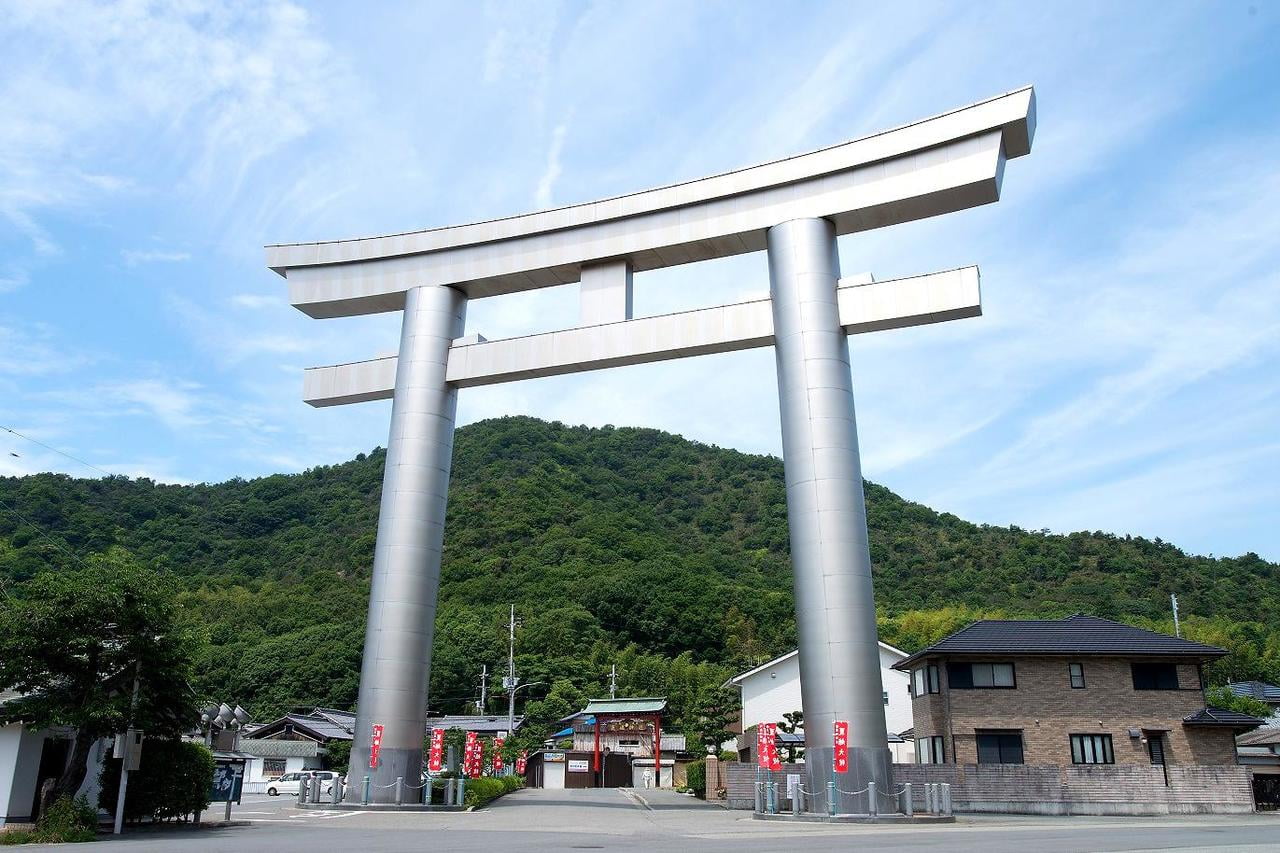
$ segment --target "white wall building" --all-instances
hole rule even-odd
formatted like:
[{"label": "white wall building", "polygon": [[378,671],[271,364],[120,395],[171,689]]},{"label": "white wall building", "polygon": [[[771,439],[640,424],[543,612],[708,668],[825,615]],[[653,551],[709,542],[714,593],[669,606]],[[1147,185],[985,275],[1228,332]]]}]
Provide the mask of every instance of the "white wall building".
[{"label": "white wall building", "polygon": [[[764,722],[778,723],[784,721],[784,714],[802,709],[798,649],[736,676],[729,683],[740,688],[742,699],[742,727],[744,731]],[[908,657],[906,652],[880,642],[880,664],[886,726],[891,738],[890,747],[895,762],[911,763],[914,759],[912,744],[892,742],[893,736],[913,728],[912,705],[908,674],[891,669],[893,664]]]},{"label": "white wall building", "polygon": [[[0,724],[0,826],[10,823],[26,823],[32,819],[42,781],[60,774],[68,761],[71,730],[29,730],[20,723]],[[98,792],[98,776],[102,761],[112,744],[104,739],[92,745],[88,759],[86,777],[76,795],[85,796],[95,808]],[[17,697],[16,693],[0,691],[0,705]]]}]

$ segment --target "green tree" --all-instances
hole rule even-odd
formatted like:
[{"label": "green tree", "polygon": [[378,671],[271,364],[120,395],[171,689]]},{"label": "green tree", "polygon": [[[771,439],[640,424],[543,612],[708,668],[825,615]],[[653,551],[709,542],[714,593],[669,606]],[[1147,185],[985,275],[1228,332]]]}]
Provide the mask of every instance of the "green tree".
[{"label": "green tree", "polygon": [[52,791],[52,799],[74,795],[85,778],[89,750],[97,739],[122,731],[129,723],[135,679],[138,687],[133,724],[153,736],[176,735],[197,720],[195,696],[189,686],[192,656],[199,641],[175,603],[176,587],[172,577],[140,566],[126,551],[116,548],[90,558],[83,567],[40,574],[0,601],[0,689],[16,691],[21,696],[0,706],[0,722],[21,722],[34,729],[66,725],[74,731],[70,759]]},{"label": "green tree", "polygon": [[740,691],[726,687],[720,686],[703,689],[697,704],[695,729],[706,753],[718,754],[723,743],[733,737],[733,733],[727,727],[740,716]]},{"label": "green tree", "polygon": [[[803,728],[803,711],[797,710],[783,714],[784,720],[777,723],[778,730],[793,735]],[[804,748],[796,744],[779,744],[779,748],[782,752],[781,760],[788,763],[796,762],[804,758]]]},{"label": "green tree", "polygon": [[1265,720],[1272,714],[1272,709],[1268,704],[1252,697],[1238,695],[1225,686],[1220,686],[1206,691],[1206,699],[1208,706],[1250,715]]}]

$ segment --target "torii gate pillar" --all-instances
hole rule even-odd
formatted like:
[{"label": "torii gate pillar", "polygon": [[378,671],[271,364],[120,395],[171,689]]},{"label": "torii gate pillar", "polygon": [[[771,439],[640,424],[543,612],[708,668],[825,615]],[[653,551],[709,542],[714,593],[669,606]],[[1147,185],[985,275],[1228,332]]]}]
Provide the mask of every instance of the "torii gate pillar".
[{"label": "torii gate pillar", "polygon": [[[872,780],[881,793],[893,790],[885,723],[866,515],[858,445],[847,336],[841,324],[837,293],[840,272],[834,224],[824,218],[791,220],[768,229],[767,242],[790,544],[793,568],[806,751],[807,788],[825,804],[828,781],[833,778],[834,721],[849,721],[849,772],[835,778],[837,791],[861,791]],[[837,794],[836,814],[866,811],[865,798]]]},{"label": "torii gate pillar", "polygon": [[[377,783],[402,777],[415,783],[421,773],[435,613],[440,572],[458,390],[444,379],[452,340],[463,335],[466,298],[459,290],[445,286],[426,286],[409,289],[406,295],[389,439],[387,448],[358,701],[358,727],[350,755],[351,779],[367,774]],[[370,768],[371,740],[367,731],[374,723],[383,727],[376,768]],[[382,783],[372,798],[374,802],[390,801],[392,792]]]}]

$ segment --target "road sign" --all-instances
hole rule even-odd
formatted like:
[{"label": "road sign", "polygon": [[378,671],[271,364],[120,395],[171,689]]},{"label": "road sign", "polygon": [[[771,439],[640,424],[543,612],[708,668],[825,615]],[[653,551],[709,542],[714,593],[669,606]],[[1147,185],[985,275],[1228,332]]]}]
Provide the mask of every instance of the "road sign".
[{"label": "road sign", "polygon": [[211,802],[229,802],[240,803],[243,783],[244,765],[243,761],[221,761],[216,764],[213,775],[209,798]]}]

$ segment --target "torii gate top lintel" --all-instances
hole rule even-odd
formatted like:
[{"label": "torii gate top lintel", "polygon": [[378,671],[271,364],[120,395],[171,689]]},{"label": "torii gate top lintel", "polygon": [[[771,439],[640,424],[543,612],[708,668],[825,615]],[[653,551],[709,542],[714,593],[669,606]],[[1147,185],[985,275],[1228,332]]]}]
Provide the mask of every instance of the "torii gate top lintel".
[{"label": "torii gate top lintel", "polygon": [[623,260],[631,273],[765,249],[766,229],[789,219],[817,217],[831,219],[840,235],[946,213],[998,200],[1004,160],[1029,154],[1036,126],[1034,90],[1026,87],[927,119],[812,152],[699,179],[617,197],[494,220],[383,236],[322,242],[269,245],[266,265],[290,280],[291,303],[312,317],[325,318],[400,310],[409,287],[449,284],[476,298],[581,281],[586,267]]}]

